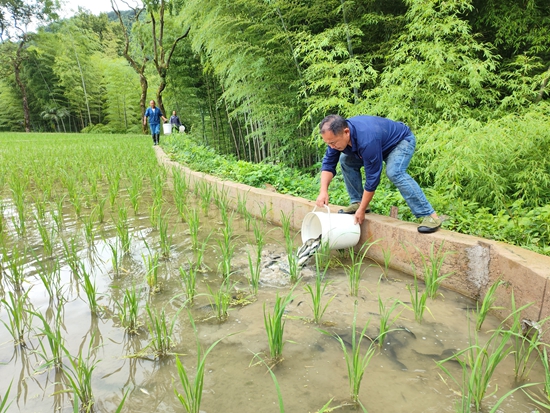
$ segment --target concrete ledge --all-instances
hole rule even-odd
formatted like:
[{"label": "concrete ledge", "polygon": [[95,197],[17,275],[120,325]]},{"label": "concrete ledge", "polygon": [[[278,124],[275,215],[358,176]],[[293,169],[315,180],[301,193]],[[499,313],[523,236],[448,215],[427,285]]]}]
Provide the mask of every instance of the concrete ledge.
[{"label": "concrete ledge", "polygon": [[[369,249],[368,257],[382,264],[384,250],[391,251],[390,267],[412,275],[416,267],[418,277],[422,278],[422,258],[428,259],[432,250],[447,255],[441,270],[441,274],[454,273],[443,282],[444,286],[474,299],[482,299],[490,286],[499,279],[505,281],[505,287],[498,288],[495,306],[504,307],[499,314],[502,318],[509,316],[512,290],[515,298],[516,308],[532,303],[521,315],[525,318],[536,321],[550,316],[550,295],[548,281],[550,274],[550,258],[515,246],[445,230],[441,230],[433,234],[422,234],[418,233],[416,224],[400,221],[390,217],[373,214],[368,214],[361,228],[361,237],[358,245],[375,242]],[[209,175],[193,171],[173,161],[157,146],[156,153],[159,162],[169,169],[177,168],[184,172],[192,188],[203,180],[209,183],[219,192],[223,191],[234,208],[238,205],[238,200],[246,199],[247,207],[251,214],[257,217],[262,217],[262,210],[267,211],[266,218],[274,224],[281,225],[281,214],[290,215],[293,228],[300,231],[304,216],[315,208],[314,202],[304,199],[219,179]],[[341,207],[331,206],[331,211],[335,212]]]}]

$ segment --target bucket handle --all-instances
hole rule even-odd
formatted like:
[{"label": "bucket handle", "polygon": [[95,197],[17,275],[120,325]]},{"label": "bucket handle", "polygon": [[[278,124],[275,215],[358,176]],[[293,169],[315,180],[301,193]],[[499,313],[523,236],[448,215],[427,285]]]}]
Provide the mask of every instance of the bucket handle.
[{"label": "bucket handle", "polygon": [[[326,209],[327,210],[329,229],[332,229],[331,221],[330,216],[331,215],[330,208],[325,204],[324,206]],[[313,211],[314,213],[317,207],[318,206],[315,206]]]}]

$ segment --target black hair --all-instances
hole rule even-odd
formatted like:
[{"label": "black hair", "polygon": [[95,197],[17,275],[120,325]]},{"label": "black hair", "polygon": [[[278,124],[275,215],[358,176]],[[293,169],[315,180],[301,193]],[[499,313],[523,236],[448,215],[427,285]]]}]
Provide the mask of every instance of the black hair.
[{"label": "black hair", "polygon": [[348,124],[345,118],[339,115],[332,114],[327,116],[320,122],[319,127],[320,132],[322,133],[329,130],[336,135],[342,132],[346,128],[348,128]]}]

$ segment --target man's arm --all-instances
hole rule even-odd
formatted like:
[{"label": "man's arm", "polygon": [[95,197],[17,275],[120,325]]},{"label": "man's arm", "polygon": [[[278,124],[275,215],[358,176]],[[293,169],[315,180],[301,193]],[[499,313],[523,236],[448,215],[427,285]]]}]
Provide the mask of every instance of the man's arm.
[{"label": "man's arm", "polygon": [[358,209],[355,214],[355,219],[354,221],[360,225],[363,223],[365,216],[365,212],[369,205],[373,197],[375,192],[373,191],[368,191],[364,190],[364,191],[360,205]]},{"label": "man's arm", "polygon": [[328,205],[329,201],[328,189],[329,185],[333,178],[333,173],[329,171],[322,171],[321,173],[320,192],[317,198],[316,203],[317,206],[321,207],[325,205]]}]

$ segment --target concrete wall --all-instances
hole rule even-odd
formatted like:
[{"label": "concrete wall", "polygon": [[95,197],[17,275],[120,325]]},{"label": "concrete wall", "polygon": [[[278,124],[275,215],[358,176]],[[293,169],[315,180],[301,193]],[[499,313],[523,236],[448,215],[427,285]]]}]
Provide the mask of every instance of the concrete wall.
[{"label": "concrete wall", "polygon": [[[390,217],[373,214],[368,214],[362,226],[359,245],[376,241],[369,249],[368,256],[379,263],[383,263],[383,254],[385,250],[391,251],[390,267],[412,275],[417,268],[418,276],[422,278],[422,257],[429,259],[431,253],[447,254],[441,269],[441,274],[454,273],[443,282],[443,286],[475,299],[482,299],[490,286],[499,279],[505,281],[505,286],[498,288],[495,306],[503,308],[500,315],[504,319],[510,312],[511,295],[513,290],[516,308],[532,303],[521,315],[525,318],[536,321],[550,316],[550,295],[548,291],[548,279],[550,275],[550,258],[515,246],[457,233],[442,229],[433,234],[422,234],[418,233],[416,224],[401,221]],[[253,216],[259,217],[267,210],[266,217],[272,224],[281,225],[281,213],[292,217],[293,229],[300,230],[303,218],[316,207],[314,202],[302,198],[279,194],[274,191],[250,187],[246,185],[226,181],[201,173],[196,172],[170,160],[160,147],[155,147],[158,160],[170,170],[175,167],[183,171],[188,178],[191,187],[202,181],[207,181],[220,191],[225,192],[228,200],[236,207],[239,199],[246,197],[247,208]],[[340,207],[331,205],[331,211],[336,212]]]}]

